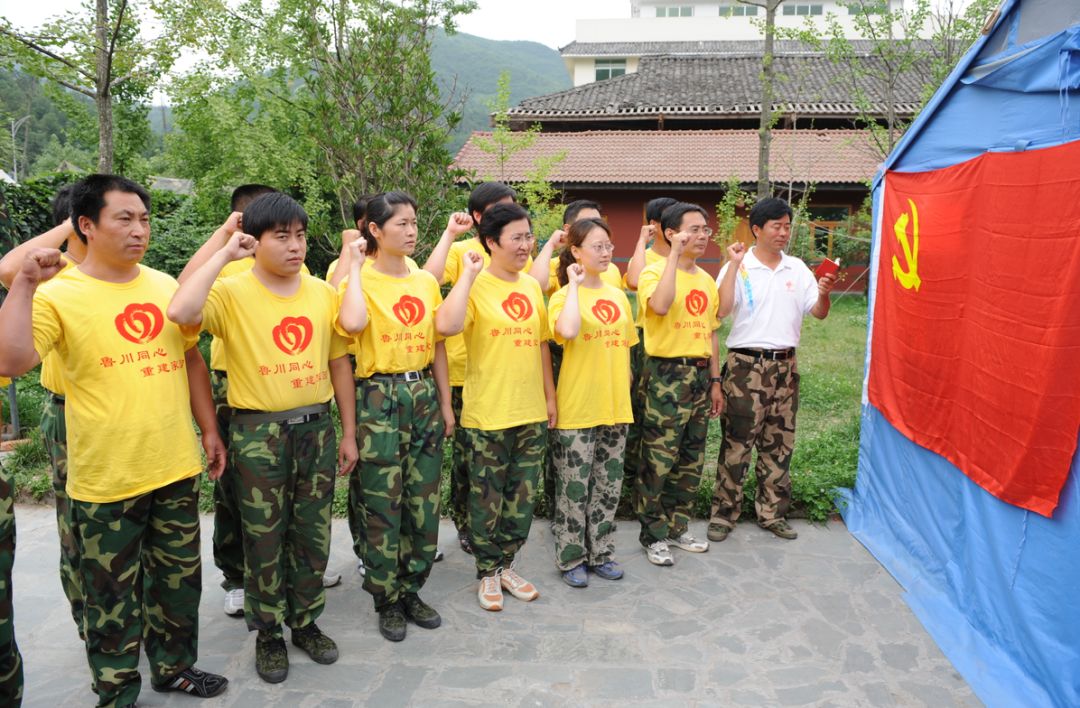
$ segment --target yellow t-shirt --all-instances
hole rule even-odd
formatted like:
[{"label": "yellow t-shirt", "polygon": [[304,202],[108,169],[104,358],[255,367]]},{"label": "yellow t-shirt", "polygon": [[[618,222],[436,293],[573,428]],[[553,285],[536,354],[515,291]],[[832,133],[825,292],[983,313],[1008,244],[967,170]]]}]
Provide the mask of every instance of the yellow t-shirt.
[{"label": "yellow t-shirt", "polygon": [[[406,277],[397,277],[365,268],[362,279],[362,290],[367,304],[368,324],[354,340],[357,357],[355,374],[357,378],[366,378],[375,373],[398,373],[426,368],[433,362],[435,345],[438,340],[434,325],[435,312],[442,302],[440,287],[433,275],[423,270],[412,270]],[[347,277],[339,286],[339,305],[348,281]]]},{"label": "yellow t-shirt", "polygon": [[[40,374],[40,384],[54,394],[61,396],[65,394],[63,374],[63,366],[56,352],[51,352],[42,358]],[[64,257],[62,261],[62,267],[56,277],[69,273],[75,263]]]},{"label": "yellow t-shirt", "polygon": [[506,282],[484,270],[477,277],[470,292],[463,335],[468,352],[463,393],[462,427],[486,430],[499,430],[546,420],[547,416],[543,380],[540,344],[550,339],[547,314],[540,285],[526,273],[519,273],[517,283]]},{"label": "yellow t-shirt", "polygon": [[203,310],[203,327],[222,340],[229,365],[228,404],[233,408],[266,411],[282,411],[329,401],[333,394],[328,361],[345,356],[348,340],[336,333],[337,294],[326,282],[309,275],[302,275],[300,288],[290,297],[277,296],[261,284],[252,271],[215,281]]},{"label": "yellow t-shirt", "polygon": [[191,416],[185,352],[197,343],[197,331],[184,331],[165,317],[167,307],[178,286],[171,276],[140,265],[139,275],[128,283],[110,283],[90,277],[77,268],[40,286],[35,296],[33,314],[34,347],[41,357],[55,350],[64,367],[68,445],[67,494],[80,501],[105,503],[134,497],[201,473],[202,463]]},{"label": "yellow t-shirt", "polygon": [[548,305],[550,329],[556,342],[564,347],[557,392],[558,415],[556,429],[576,429],[633,422],[630,395],[630,347],[637,343],[638,337],[629,301],[622,289],[605,283],[599,288],[578,287],[579,309],[582,321],[578,336],[571,340],[565,340],[558,335],[555,325],[564,308],[568,285],[552,294]]},{"label": "yellow t-shirt", "polygon": [[[340,259],[334,259],[329,265],[324,279],[329,282],[331,279],[338,264]],[[406,256],[404,259],[409,269],[412,271],[420,270],[420,268],[412,258]],[[366,273],[369,268],[373,265],[375,259],[370,257],[365,259],[364,265],[362,267]]]},{"label": "yellow t-shirt", "polygon": [[[624,288],[623,278],[617,266],[613,263],[609,263],[608,267],[600,276],[601,280],[605,283],[619,289]],[[548,292],[552,293],[562,287],[558,280],[558,256],[552,258],[550,266],[550,272],[548,286]]]},{"label": "yellow t-shirt", "polygon": [[[657,253],[650,247],[645,250],[645,266],[646,268],[657,263],[662,263],[666,262],[667,258]],[[644,328],[644,311],[640,297],[638,299],[638,308],[635,320],[635,325],[639,328]],[[624,273],[623,280],[624,289],[630,289],[626,282],[626,277]],[[640,274],[639,276],[639,290],[640,288]]]},{"label": "yellow t-shirt", "polygon": [[709,274],[698,266],[693,274],[676,269],[676,295],[667,315],[660,316],[648,309],[648,301],[656,289],[666,264],[665,260],[646,267],[640,274],[638,286],[639,311],[644,313],[644,343],[646,354],[659,357],[693,357],[706,358],[712,355],[711,336],[719,326],[717,314],[719,300],[715,282]]},{"label": "yellow t-shirt", "polygon": [[0,377],[0,388],[6,388],[11,384],[12,380],[6,377]]}]

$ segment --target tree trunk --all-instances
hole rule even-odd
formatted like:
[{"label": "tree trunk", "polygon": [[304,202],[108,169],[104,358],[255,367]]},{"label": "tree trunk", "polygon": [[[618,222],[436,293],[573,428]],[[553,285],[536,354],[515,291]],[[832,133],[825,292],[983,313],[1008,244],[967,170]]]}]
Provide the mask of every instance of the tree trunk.
[{"label": "tree trunk", "polygon": [[108,0],[96,0],[95,43],[96,74],[95,87],[95,102],[97,110],[99,127],[99,150],[98,173],[112,173],[114,152],[113,115],[111,100],[111,48],[108,12]]},{"label": "tree trunk", "polygon": [[770,196],[771,190],[769,175],[769,167],[772,119],[774,70],[773,57],[776,11],[782,0],[767,0],[765,7],[766,16],[765,23],[764,53],[762,63],[762,93],[759,123],[759,146],[757,200],[761,200]]}]

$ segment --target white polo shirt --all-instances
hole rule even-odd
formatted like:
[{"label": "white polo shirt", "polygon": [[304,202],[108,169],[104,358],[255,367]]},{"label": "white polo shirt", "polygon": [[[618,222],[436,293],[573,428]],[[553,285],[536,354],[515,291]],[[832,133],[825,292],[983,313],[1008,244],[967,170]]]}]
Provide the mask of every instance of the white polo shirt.
[{"label": "white polo shirt", "polygon": [[[727,348],[748,348],[777,350],[797,347],[800,339],[803,317],[811,311],[818,299],[817,283],[812,271],[799,259],[782,253],[781,262],[774,271],[760,262],[751,248],[744,258],[736,277],[732,327],[726,342]],[[730,261],[721,270],[716,282],[719,286],[730,265]]]}]

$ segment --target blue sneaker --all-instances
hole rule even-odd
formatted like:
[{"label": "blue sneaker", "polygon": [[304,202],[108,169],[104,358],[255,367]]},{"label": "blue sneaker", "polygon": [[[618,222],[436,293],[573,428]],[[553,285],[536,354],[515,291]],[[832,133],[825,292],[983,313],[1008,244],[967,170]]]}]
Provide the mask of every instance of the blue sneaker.
[{"label": "blue sneaker", "polygon": [[617,580],[623,578],[624,572],[619,564],[612,559],[600,565],[589,568],[593,573],[606,580]]},{"label": "blue sneaker", "polygon": [[562,578],[564,582],[572,587],[579,588],[583,588],[588,586],[588,578],[586,566],[582,564],[570,570],[562,572]]}]

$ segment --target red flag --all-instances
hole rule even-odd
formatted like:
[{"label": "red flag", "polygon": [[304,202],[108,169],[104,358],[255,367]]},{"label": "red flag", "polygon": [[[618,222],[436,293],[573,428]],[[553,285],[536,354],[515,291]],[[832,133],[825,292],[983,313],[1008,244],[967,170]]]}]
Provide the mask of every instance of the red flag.
[{"label": "red flag", "polygon": [[888,172],[885,178],[869,384],[869,399],[897,429],[914,442],[945,457],[979,485],[1002,500],[1047,516],[1052,515],[1076,449],[1080,412],[1080,141],[1057,147],[1016,153],[990,153],[948,168],[920,173]]}]

